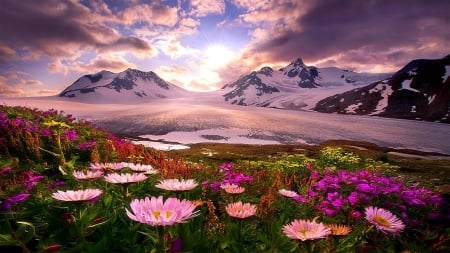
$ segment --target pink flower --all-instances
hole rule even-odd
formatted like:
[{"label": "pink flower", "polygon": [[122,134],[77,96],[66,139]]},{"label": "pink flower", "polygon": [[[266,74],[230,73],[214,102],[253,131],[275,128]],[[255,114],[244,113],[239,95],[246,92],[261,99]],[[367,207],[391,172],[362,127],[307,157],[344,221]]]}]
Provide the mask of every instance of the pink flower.
[{"label": "pink flower", "polygon": [[255,214],[257,209],[256,205],[255,205],[248,203],[243,203],[241,201],[237,202],[228,204],[225,208],[228,215],[235,218],[239,218],[241,219],[249,217]]},{"label": "pink flower", "polygon": [[93,179],[98,178],[103,176],[103,171],[99,170],[97,171],[85,171],[87,172],[81,171],[73,171],[73,176],[77,179],[82,180]]},{"label": "pink flower", "polygon": [[130,203],[131,211],[126,208],[126,214],[131,219],[152,226],[163,226],[172,225],[176,223],[185,223],[189,219],[199,215],[198,211],[194,212],[195,206],[190,200],[180,200],[176,198],[168,198],[164,203],[162,195],[158,197],[154,197],[142,199],[135,199]]},{"label": "pink flower", "polygon": [[122,163],[124,166],[130,168],[132,171],[141,172],[145,174],[156,174],[159,172],[150,165],[139,164],[129,163]]},{"label": "pink flower", "polygon": [[123,174],[116,173],[113,173],[106,175],[104,178],[105,181],[112,183],[120,184],[124,184],[138,182],[142,181],[147,179],[147,176],[141,173],[121,173]]},{"label": "pink flower", "polygon": [[166,190],[173,191],[185,191],[190,190],[196,187],[199,184],[192,179],[185,180],[171,179],[167,179],[159,182],[155,187]]},{"label": "pink flower", "polygon": [[396,216],[389,211],[384,209],[370,206],[365,208],[365,219],[375,226],[379,230],[383,232],[387,232],[396,233],[403,231],[405,227],[404,223]]},{"label": "pink flower", "polygon": [[220,187],[226,192],[230,194],[239,194],[244,192],[245,190],[246,189],[235,184],[227,183],[226,184],[222,184]]},{"label": "pink flower", "polygon": [[282,227],[282,229],[286,236],[292,239],[302,240],[301,241],[318,239],[323,238],[330,234],[331,230],[327,226],[322,223],[318,223],[314,221],[300,220],[295,219],[290,223]]},{"label": "pink flower", "polygon": [[291,198],[299,196],[299,194],[294,191],[284,189],[280,189],[279,192],[279,194],[283,195],[283,196]]},{"label": "pink flower", "polygon": [[123,168],[125,166],[121,163],[90,163],[90,168],[96,170],[119,170]]},{"label": "pink flower", "polygon": [[74,190],[62,191],[58,191],[52,194],[52,198],[63,201],[84,201],[93,199],[99,196],[103,193],[103,191],[98,189],[87,189],[83,190],[79,190],[73,191]]}]

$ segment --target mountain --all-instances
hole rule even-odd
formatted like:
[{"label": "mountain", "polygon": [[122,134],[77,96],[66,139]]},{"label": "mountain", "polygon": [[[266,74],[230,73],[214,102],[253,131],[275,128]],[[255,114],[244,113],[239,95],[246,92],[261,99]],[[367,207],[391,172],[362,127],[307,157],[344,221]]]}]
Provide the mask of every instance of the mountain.
[{"label": "mountain", "polygon": [[387,78],[391,74],[378,74],[358,73],[333,67],[325,68],[320,68],[305,65],[301,58],[297,58],[288,65],[278,70],[274,70],[270,67],[263,67],[258,71],[254,71],[247,75],[244,75],[234,82],[225,85],[222,89],[224,93],[223,96],[226,102],[239,105],[249,105],[287,109],[311,109],[319,100],[329,96],[380,80]]},{"label": "mountain", "polygon": [[119,73],[113,73],[105,70],[92,75],[84,75],[60,93],[58,97],[64,97],[81,102],[104,103],[134,103],[154,99],[184,97],[191,93],[190,92],[170,83],[165,81],[152,71],[146,72],[133,69],[128,69]]},{"label": "mountain", "polygon": [[314,109],[319,112],[347,114],[370,115],[375,115],[385,117],[408,119],[412,119],[450,123],[450,55],[440,59],[422,59],[414,60],[398,71],[389,78],[369,85],[365,87],[355,89],[328,97],[318,102]]}]

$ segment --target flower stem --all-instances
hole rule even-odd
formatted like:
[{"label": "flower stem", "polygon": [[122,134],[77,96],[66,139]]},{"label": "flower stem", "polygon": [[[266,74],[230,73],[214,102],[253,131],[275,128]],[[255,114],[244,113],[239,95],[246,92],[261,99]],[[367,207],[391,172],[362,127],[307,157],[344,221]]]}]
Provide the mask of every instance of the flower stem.
[{"label": "flower stem", "polygon": [[157,226],[158,236],[157,253],[165,253],[165,245],[164,230],[164,226]]}]

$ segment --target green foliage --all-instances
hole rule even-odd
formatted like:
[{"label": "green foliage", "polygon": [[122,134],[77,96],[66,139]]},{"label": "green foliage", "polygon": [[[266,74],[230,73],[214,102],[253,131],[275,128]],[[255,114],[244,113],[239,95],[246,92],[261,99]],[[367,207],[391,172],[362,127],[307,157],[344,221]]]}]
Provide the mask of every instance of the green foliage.
[{"label": "green foliage", "polygon": [[362,160],[359,156],[353,153],[344,151],[341,147],[326,147],[321,150],[318,160],[319,167],[333,167],[337,169],[344,168],[350,170],[355,170],[360,168]]}]

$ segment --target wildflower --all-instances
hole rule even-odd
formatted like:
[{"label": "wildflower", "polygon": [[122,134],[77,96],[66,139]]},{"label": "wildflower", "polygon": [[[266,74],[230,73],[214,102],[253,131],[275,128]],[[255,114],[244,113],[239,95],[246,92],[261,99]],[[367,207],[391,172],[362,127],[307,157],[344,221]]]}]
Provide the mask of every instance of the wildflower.
[{"label": "wildflower", "polygon": [[168,198],[164,203],[162,195],[158,197],[147,197],[144,199],[135,199],[130,203],[131,211],[126,208],[126,214],[131,219],[152,226],[163,226],[172,225],[176,223],[185,223],[189,219],[199,215],[198,211],[194,212],[195,206],[190,200],[180,200],[176,198]]},{"label": "wildflower", "polygon": [[123,168],[124,167],[122,163],[91,163],[90,166],[91,169],[100,170],[119,170]]},{"label": "wildflower", "polygon": [[349,226],[337,224],[327,224],[329,225],[325,225],[330,229],[332,235],[347,235],[351,232],[351,228]]},{"label": "wildflower", "polygon": [[241,201],[237,202],[228,204],[225,208],[228,215],[235,218],[239,218],[241,219],[249,217],[255,214],[257,209],[256,205],[255,205],[248,203],[243,203]]},{"label": "wildflower", "polygon": [[82,150],[88,150],[93,147],[97,144],[96,141],[91,141],[84,143],[80,143],[78,146],[79,149]]},{"label": "wildflower", "polygon": [[360,218],[361,217],[361,213],[358,211],[355,210],[351,212],[350,215],[352,218]]},{"label": "wildflower", "polygon": [[173,179],[167,179],[159,182],[155,187],[166,190],[173,191],[185,191],[190,190],[194,188],[199,184],[192,179],[183,180]]},{"label": "wildflower", "polygon": [[383,232],[389,232],[394,233],[401,232],[404,228],[405,226],[401,220],[389,211],[385,210],[385,209],[369,206],[365,208],[365,219],[375,226],[377,229]]},{"label": "wildflower", "polygon": [[30,170],[23,173],[24,178],[23,182],[27,191],[31,190],[40,180],[44,179],[44,176],[41,175],[37,173],[32,170]]},{"label": "wildflower", "polygon": [[0,175],[5,175],[9,174],[10,170],[11,172],[11,167],[7,166],[9,167],[0,168]]},{"label": "wildflower", "polygon": [[112,173],[107,175],[104,177],[104,180],[111,183],[124,184],[138,182],[142,181],[147,179],[147,176],[141,173],[121,173],[123,174],[116,173]]},{"label": "wildflower", "polygon": [[31,194],[23,193],[8,198],[2,202],[0,202],[0,210],[10,210],[14,204],[21,202],[27,199],[30,195]]},{"label": "wildflower", "polygon": [[123,163],[124,166],[130,168],[132,171],[141,172],[145,174],[156,174],[159,172],[150,165],[141,164],[127,163]]},{"label": "wildflower", "polygon": [[295,219],[291,222],[283,227],[283,231],[287,237],[303,241],[323,238],[330,234],[331,230],[327,226],[322,223],[318,223],[314,221],[300,220]]},{"label": "wildflower", "polygon": [[58,191],[52,194],[52,198],[63,201],[82,201],[91,200],[99,196],[103,193],[103,191],[98,189],[87,189],[83,190],[79,190],[73,191],[74,190],[62,191]]},{"label": "wildflower", "polygon": [[103,171],[85,171],[87,172],[81,171],[73,171],[73,175],[76,179],[83,180],[98,178],[103,176]]},{"label": "wildflower", "polygon": [[220,187],[226,192],[230,194],[239,194],[244,192],[246,188],[242,187],[239,186],[235,184],[226,183],[228,184],[222,184]]},{"label": "wildflower", "polygon": [[78,138],[76,131],[72,129],[65,129],[61,137],[63,140],[74,141]]},{"label": "wildflower", "polygon": [[297,196],[293,196],[292,199],[294,199],[296,202],[301,203],[308,203],[309,201],[309,199],[305,197],[298,195]]},{"label": "wildflower", "polygon": [[63,181],[56,181],[52,183],[48,186],[48,190],[49,189],[51,190],[56,188],[65,184],[65,182]]},{"label": "wildflower", "polygon": [[284,189],[280,189],[279,192],[279,194],[283,195],[283,196],[292,198],[296,196],[299,196],[299,194],[294,191]]}]

